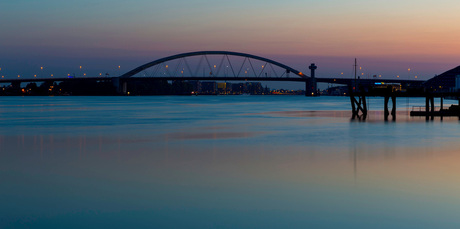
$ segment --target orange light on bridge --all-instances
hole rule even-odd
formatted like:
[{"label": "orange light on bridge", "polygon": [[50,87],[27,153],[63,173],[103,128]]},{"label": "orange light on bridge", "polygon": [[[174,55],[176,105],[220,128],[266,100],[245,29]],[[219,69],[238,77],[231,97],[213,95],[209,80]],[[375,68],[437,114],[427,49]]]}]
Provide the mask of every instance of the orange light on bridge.
[{"label": "orange light on bridge", "polygon": [[[298,74],[302,76],[304,74],[302,72],[298,72],[300,73]],[[263,67],[263,66],[262,65],[262,67]]]},{"label": "orange light on bridge", "polygon": [[398,78],[401,76],[397,75],[397,79]]},{"label": "orange light on bridge", "polygon": [[37,75],[34,75],[35,79]]},{"label": "orange light on bridge", "polygon": [[55,75],[51,74],[51,78],[52,77]]},{"label": "orange light on bridge", "polygon": [[414,77],[417,78],[417,76]]},{"label": "orange light on bridge", "polygon": [[18,78],[20,78],[20,75],[18,75]]},{"label": "orange light on bridge", "polygon": [[41,70],[43,70],[43,67],[40,67]]}]

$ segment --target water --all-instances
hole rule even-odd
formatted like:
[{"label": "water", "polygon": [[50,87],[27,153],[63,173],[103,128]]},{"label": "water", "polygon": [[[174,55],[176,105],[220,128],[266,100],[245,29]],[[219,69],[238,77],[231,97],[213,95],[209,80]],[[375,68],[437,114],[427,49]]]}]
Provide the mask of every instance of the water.
[{"label": "water", "polygon": [[424,105],[424,100],[410,99],[410,105],[406,105],[406,99],[398,99],[398,122],[383,122],[383,100],[376,98],[370,98],[371,119],[365,122],[350,121],[350,100],[345,97],[330,97],[308,98],[301,96],[207,96],[185,97],[173,96],[169,97],[1,97],[0,103],[0,228],[435,228],[459,228],[460,195],[459,172],[460,122],[453,118],[426,122],[424,118],[407,118],[407,107]]}]

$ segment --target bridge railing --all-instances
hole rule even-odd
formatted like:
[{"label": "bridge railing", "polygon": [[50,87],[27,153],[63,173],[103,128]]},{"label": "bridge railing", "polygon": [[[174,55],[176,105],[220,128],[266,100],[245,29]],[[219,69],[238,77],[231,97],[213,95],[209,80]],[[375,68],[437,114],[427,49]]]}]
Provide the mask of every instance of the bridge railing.
[{"label": "bridge railing", "polygon": [[[426,106],[412,106],[412,110],[410,111],[417,111],[421,112],[426,110]],[[440,111],[441,109],[441,107],[439,106],[434,106],[434,111]],[[430,108],[431,110],[431,107]],[[444,108],[445,110],[445,107]]]}]

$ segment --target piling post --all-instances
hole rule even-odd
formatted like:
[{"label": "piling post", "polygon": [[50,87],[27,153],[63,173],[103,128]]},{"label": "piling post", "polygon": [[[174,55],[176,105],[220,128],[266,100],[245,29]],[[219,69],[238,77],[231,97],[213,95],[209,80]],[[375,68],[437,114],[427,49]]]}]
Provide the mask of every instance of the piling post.
[{"label": "piling post", "polygon": [[426,119],[428,122],[429,118],[429,101],[430,103],[429,97],[430,96],[426,95],[426,99],[425,110]]},{"label": "piling post", "polygon": [[395,121],[396,119],[396,96],[394,95],[391,96],[392,100],[392,112],[391,110],[392,120]]},{"label": "piling post", "polygon": [[388,121],[389,112],[388,109],[389,96],[387,95],[385,95],[384,100],[384,120],[387,121]]}]

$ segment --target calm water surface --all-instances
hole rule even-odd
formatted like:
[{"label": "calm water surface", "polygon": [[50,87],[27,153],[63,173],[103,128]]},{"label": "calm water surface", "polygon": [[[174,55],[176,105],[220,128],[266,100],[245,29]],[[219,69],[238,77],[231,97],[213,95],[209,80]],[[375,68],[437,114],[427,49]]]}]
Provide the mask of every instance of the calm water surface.
[{"label": "calm water surface", "polygon": [[1,97],[0,105],[0,228],[460,228],[460,123],[457,118],[425,122],[424,118],[409,118],[405,109],[424,104],[422,100],[410,99],[408,106],[405,99],[398,99],[398,122],[383,122],[383,100],[370,98],[370,120],[363,122],[350,122],[349,99],[345,97],[330,97],[308,98],[301,96],[211,96],[177,97]]}]

